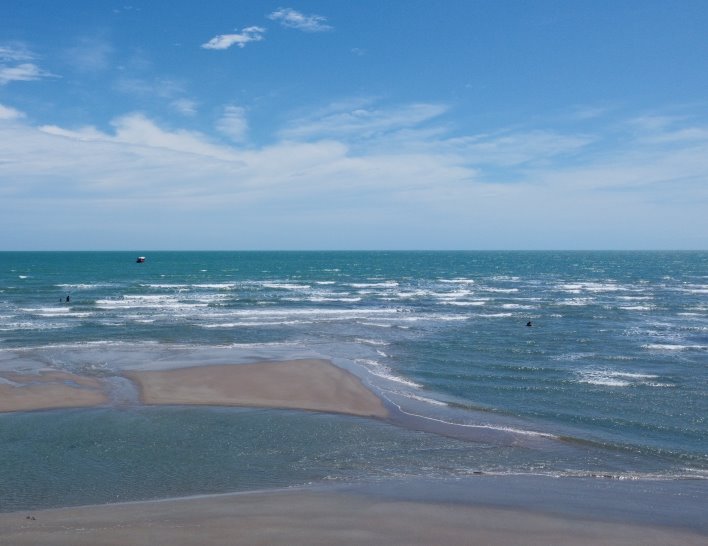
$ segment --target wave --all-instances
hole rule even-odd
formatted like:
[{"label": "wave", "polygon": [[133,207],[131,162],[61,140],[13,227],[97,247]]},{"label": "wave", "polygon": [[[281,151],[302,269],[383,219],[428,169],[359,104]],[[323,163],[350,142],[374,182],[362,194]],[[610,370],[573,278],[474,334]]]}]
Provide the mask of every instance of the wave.
[{"label": "wave", "polygon": [[261,282],[260,285],[266,288],[274,289],[289,290],[306,290],[311,288],[311,285],[303,284],[286,283],[270,282]]},{"label": "wave", "polygon": [[646,386],[653,387],[676,387],[673,383],[654,381],[660,377],[655,374],[617,371],[604,369],[590,369],[577,372],[578,378],[577,382],[601,386],[616,387]]},{"label": "wave", "polygon": [[384,281],[382,282],[360,283],[349,283],[346,285],[355,288],[394,288],[399,286],[399,283],[396,281]]},{"label": "wave", "polygon": [[355,359],[355,362],[365,367],[369,373],[377,377],[381,378],[413,388],[417,389],[422,388],[422,385],[410,380],[394,374],[390,368],[376,360],[370,359],[365,359]]},{"label": "wave", "polygon": [[355,338],[356,342],[368,345],[379,346],[385,346],[390,345],[390,343],[386,341],[382,340],[374,340],[362,338]]},{"label": "wave", "polygon": [[648,344],[642,345],[642,348],[649,350],[656,351],[671,351],[708,350],[708,346],[704,345],[691,345],[669,344],[655,344]]},{"label": "wave", "polygon": [[505,293],[503,294],[512,293],[518,293],[520,289],[516,288],[507,288],[485,287],[480,287],[480,290],[487,292],[498,293]]}]

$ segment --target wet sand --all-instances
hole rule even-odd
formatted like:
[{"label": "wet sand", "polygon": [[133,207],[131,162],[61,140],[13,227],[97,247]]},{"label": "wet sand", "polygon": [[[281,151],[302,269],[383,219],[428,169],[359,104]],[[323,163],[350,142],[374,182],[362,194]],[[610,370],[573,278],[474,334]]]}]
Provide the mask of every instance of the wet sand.
[{"label": "wet sand", "polygon": [[3,543],[16,545],[79,546],[109,545],[184,546],[189,545],[264,544],[311,545],[324,544],[369,544],[524,545],[529,546],[555,544],[572,545],[621,544],[704,546],[708,537],[683,529],[570,518],[523,510],[449,503],[424,502],[381,498],[376,496],[337,492],[293,490],[203,497],[171,500],[49,510],[23,513],[0,514],[0,537]]},{"label": "wet sand", "polygon": [[[141,403],[149,405],[202,405],[264,407],[307,410],[384,418],[388,413],[381,400],[362,384],[357,377],[325,360],[308,359],[248,364],[212,365],[154,371],[127,370],[118,376],[131,380],[139,390]],[[43,371],[39,373],[0,372],[0,412],[5,412],[95,406],[116,403],[109,378],[86,377],[59,371]]]},{"label": "wet sand", "polygon": [[45,371],[40,373],[22,374],[14,372],[7,372],[0,374],[4,382],[0,383],[0,412],[26,411],[33,410],[78,407],[87,407],[106,404],[109,398],[101,381],[97,379],[58,371]]},{"label": "wet sand", "polygon": [[361,416],[385,417],[387,412],[381,400],[365,387],[358,378],[326,361],[312,359],[232,365],[215,365],[160,371],[134,371],[124,374],[139,386],[141,401],[145,404],[214,405],[264,407],[309,410],[339,413]]}]

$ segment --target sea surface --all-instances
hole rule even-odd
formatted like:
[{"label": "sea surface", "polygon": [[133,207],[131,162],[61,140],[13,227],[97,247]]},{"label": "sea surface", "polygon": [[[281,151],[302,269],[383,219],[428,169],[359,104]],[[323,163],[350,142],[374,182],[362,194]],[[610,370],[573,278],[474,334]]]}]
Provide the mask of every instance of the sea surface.
[{"label": "sea surface", "polygon": [[[689,482],[708,479],[708,252],[144,252],[146,263],[136,264],[137,252],[0,252],[0,371],[56,369],[115,379],[115,397],[107,407],[0,414],[0,511],[330,483],[370,483],[394,479],[456,479],[482,474]],[[379,420],[306,412],[244,408],[144,407],[117,374],[127,368],[153,369],[216,363],[238,363],[304,357],[326,358],[358,375],[392,410],[391,420]]]}]

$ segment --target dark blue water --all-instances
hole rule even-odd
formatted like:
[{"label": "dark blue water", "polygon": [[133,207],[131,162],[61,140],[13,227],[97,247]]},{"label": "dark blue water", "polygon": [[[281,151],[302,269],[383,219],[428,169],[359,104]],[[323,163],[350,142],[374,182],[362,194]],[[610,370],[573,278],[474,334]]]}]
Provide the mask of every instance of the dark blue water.
[{"label": "dark blue water", "polygon": [[[122,500],[337,479],[368,479],[384,475],[461,475],[476,472],[582,475],[604,474],[625,478],[675,479],[708,476],[708,252],[149,252],[145,264],[135,264],[137,254],[116,252],[38,253],[0,253],[0,370],[51,368],[107,376],[129,367],[319,356],[351,369],[399,411],[390,424],[290,412],[179,409],[201,425],[200,456],[183,458],[166,448],[184,442],[177,412],[145,408],[46,412],[0,415],[0,442],[5,484],[30,477],[29,467],[48,466],[58,485],[78,481],[76,496],[61,502],[82,503],[117,475]],[[224,445],[224,419],[246,439],[260,428],[252,424],[265,417],[278,429],[291,427],[312,440],[302,444],[273,433],[240,448],[244,458],[234,462],[230,445]],[[66,445],[47,431],[92,429],[101,428],[103,452],[77,441]],[[141,454],[135,477],[121,475],[120,462],[145,438],[152,438],[156,452]],[[141,476],[182,458],[175,475],[163,489]],[[66,470],[87,457],[101,461],[88,486]],[[245,464],[239,478],[218,478],[219,467]],[[276,450],[265,471],[256,468],[267,450]],[[32,459],[42,441],[47,445],[45,459]],[[136,437],[126,444],[119,431],[134,430]],[[32,505],[39,492],[13,506]],[[302,461],[295,472],[288,456]],[[323,418],[334,427],[321,432]],[[298,447],[278,456],[284,445]]]}]

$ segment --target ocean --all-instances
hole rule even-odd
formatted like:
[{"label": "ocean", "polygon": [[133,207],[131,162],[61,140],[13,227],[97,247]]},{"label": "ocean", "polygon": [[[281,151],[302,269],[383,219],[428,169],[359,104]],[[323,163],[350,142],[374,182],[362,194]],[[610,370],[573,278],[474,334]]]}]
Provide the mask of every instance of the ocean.
[{"label": "ocean", "polygon": [[141,406],[117,381],[114,402],[105,407],[0,414],[0,511],[100,503],[330,483],[375,483],[385,480],[452,479],[477,475],[584,477],[618,480],[691,481],[708,478],[708,252],[0,252],[0,371],[49,368],[108,378],[130,365],[153,369],[192,365],[322,357],[354,373],[393,410],[389,420],[273,409]]}]

